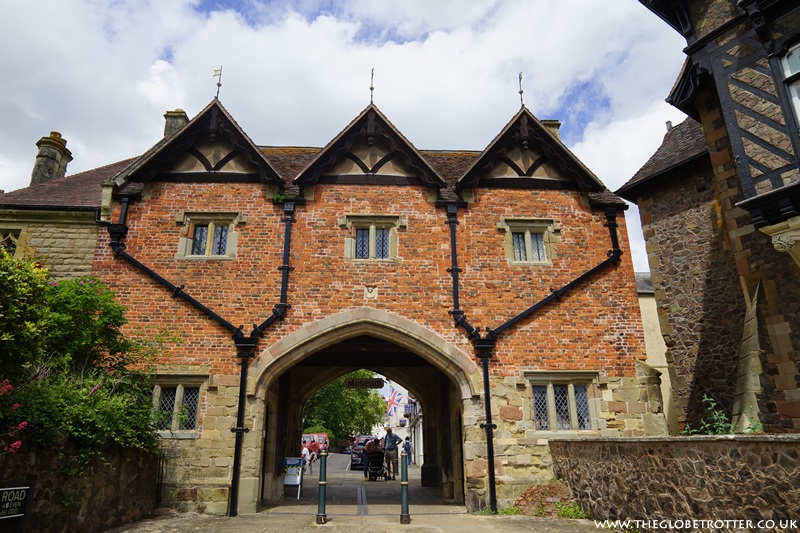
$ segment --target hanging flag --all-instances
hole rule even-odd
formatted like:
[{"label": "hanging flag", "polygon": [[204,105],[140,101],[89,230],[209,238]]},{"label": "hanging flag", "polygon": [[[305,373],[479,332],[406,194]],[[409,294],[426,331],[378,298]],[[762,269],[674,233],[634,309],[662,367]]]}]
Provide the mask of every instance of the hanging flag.
[{"label": "hanging flag", "polygon": [[399,391],[392,387],[391,388],[391,393],[388,401],[387,402],[387,409],[386,413],[391,415],[396,413],[397,408],[400,404],[403,394]]}]

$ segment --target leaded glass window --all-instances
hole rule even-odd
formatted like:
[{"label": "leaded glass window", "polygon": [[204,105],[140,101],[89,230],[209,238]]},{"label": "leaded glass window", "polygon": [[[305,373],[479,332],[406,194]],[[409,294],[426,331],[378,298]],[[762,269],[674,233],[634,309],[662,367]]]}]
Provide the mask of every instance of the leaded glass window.
[{"label": "leaded glass window", "polygon": [[214,236],[212,255],[225,255],[227,249],[228,225],[219,225],[215,227]]},{"label": "leaded glass window", "polygon": [[546,261],[546,257],[544,243],[543,234],[539,233],[529,233],[530,237],[532,254],[532,260],[534,261],[541,262]]},{"label": "leaded glass window", "polygon": [[166,432],[161,437],[176,438],[197,438],[197,431],[200,404],[200,387],[195,385],[199,382],[198,378],[189,377],[189,385],[167,386],[163,385],[155,387],[154,394],[154,404],[157,410],[156,428],[160,431]]},{"label": "leaded glass window", "polygon": [[514,261],[527,261],[527,256],[525,242],[525,233],[521,232],[513,232],[512,236],[514,255]]},{"label": "leaded glass window", "polygon": [[208,225],[196,225],[194,231],[194,235],[192,251],[192,255],[206,255],[206,246],[208,234]]},{"label": "leaded glass window", "polygon": [[528,376],[532,383],[532,416],[534,423],[534,429],[538,431],[586,431],[595,429],[592,417],[592,405],[590,399],[590,386],[584,376],[580,375],[574,378],[571,374],[561,373],[548,373],[544,372]]},{"label": "leaded glass window", "polygon": [[398,228],[405,228],[405,223],[400,217],[387,215],[347,215],[339,219],[339,227],[346,228],[349,232],[345,239],[344,248],[346,257],[352,259],[375,261],[397,260],[398,237],[397,236]]},{"label": "leaded glass window", "polygon": [[560,430],[571,429],[568,391],[566,385],[556,385],[553,387],[555,411],[556,415],[557,427]]},{"label": "leaded glass window", "polygon": [[578,430],[591,430],[591,422],[587,388],[586,385],[574,385],[574,392],[575,402]]},{"label": "leaded glass window", "polygon": [[0,229],[0,246],[4,247],[9,253],[9,254],[13,256],[16,250],[19,237],[19,231],[15,231],[5,230]]},{"label": "leaded glass window", "polygon": [[356,230],[356,248],[355,259],[369,259],[370,255],[369,256],[370,241],[369,236],[370,232],[370,228],[360,228]]},{"label": "leaded glass window", "polygon": [[[222,224],[208,223],[210,224],[198,224],[194,226],[194,234],[192,246],[192,255],[204,256],[203,255],[223,256],[227,254],[228,236],[228,225]],[[211,239],[209,243],[209,235],[211,235]]]},{"label": "leaded glass window", "polygon": [[183,395],[182,407],[180,415],[180,429],[196,429],[198,408],[199,404],[199,387],[194,387],[190,388],[184,388]]},{"label": "leaded glass window", "polygon": [[209,260],[235,259],[239,235],[236,228],[246,223],[247,215],[240,212],[219,212],[185,212],[177,217],[176,222],[185,228],[180,231],[181,235],[179,242],[176,259]]},{"label": "leaded glass window", "polygon": [[547,387],[543,386],[533,386],[534,412],[535,430],[550,430],[547,395]]},{"label": "leaded glass window", "polygon": [[550,219],[527,218],[504,218],[497,225],[498,229],[505,232],[504,241],[504,254],[510,265],[528,264],[532,265],[552,263],[555,256],[555,246],[560,238],[560,226]]},{"label": "leaded glass window", "polygon": [[158,411],[159,415],[157,423],[158,430],[171,430],[175,408],[177,388],[173,387],[171,388],[161,388]]},{"label": "leaded glass window", "polygon": [[389,228],[376,228],[375,258],[380,259],[388,259],[390,254],[389,253],[390,244],[389,239]]}]

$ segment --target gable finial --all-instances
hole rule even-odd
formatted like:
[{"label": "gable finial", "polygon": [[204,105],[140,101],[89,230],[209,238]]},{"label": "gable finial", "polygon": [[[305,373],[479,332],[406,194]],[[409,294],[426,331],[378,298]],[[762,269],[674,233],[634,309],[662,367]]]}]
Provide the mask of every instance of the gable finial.
[{"label": "gable finial", "polygon": [[522,86],[522,72],[520,72],[519,75],[519,91],[520,98],[521,108],[524,108],[523,93],[524,92]]},{"label": "gable finial", "polygon": [[217,84],[216,82],[217,89],[215,99],[218,99],[221,86],[222,68],[220,65],[220,69],[214,69],[212,77],[217,77],[218,79]]},{"label": "gable finial", "polygon": [[370,104],[374,103],[373,102],[374,84],[374,68],[372,68],[371,71],[370,92]]}]

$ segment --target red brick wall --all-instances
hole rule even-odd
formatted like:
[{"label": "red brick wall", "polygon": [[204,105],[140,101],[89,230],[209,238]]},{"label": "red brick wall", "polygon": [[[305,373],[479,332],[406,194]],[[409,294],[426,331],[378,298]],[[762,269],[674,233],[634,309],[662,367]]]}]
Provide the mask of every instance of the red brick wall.
[{"label": "red brick wall", "polygon": [[[368,306],[403,316],[426,326],[470,354],[474,352],[463,330],[453,327],[450,266],[449,231],[444,210],[433,205],[430,191],[421,187],[318,185],[307,205],[297,207],[292,233],[292,257],[288,299],[291,307],[284,322],[275,322],[259,345],[261,349],[307,323],[344,310]],[[279,297],[284,225],[282,207],[273,205],[259,184],[148,183],[144,200],[131,205],[128,212],[127,252],[176,285],[185,284],[186,292],[236,326],[243,324],[245,333],[269,316]],[[461,273],[461,306],[472,326],[495,328],[607,258],[611,245],[603,211],[591,211],[576,191],[476,190],[474,202],[459,212],[458,250]],[[618,233],[624,254],[620,267],[609,269],[501,335],[491,369],[496,375],[518,375],[521,370],[567,369],[596,369],[609,376],[634,376],[634,360],[646,357],[624,219],[620,212]],[[182,343],[169,345],[163,363],[208,365],[212,373],[237,374],[230,333],[121,260],[114,260],[104,235],[95,264],[96,273],[111,284],[129,308],[130,328],[165,327],[182,332]],[[238,211],[247,216],[247,223],[237,226],[239,238],[236,260],[175,260],[181,227],[174,220],[184,211]],[[343,258],[345,230],[336,223],[344,214],[389,214],[402,216],[409,223],[398,231],[400,264],[358,263]],[[553,266],[509,267],[503,252],[503,233],[496,228],[501,216],[550,218],[562,227]],[[377,299],[364,299],[364,286],[378,287]]]}]

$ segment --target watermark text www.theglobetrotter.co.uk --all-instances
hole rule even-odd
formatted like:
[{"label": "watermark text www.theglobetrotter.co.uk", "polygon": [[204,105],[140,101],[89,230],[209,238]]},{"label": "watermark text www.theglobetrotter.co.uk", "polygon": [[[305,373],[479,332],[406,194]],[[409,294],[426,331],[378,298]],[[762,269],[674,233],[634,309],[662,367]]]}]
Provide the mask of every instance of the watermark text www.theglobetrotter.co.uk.
[{"label": "watermark text www.theglobetrotter.co.uk", "polygon": [[800,521],[791,519],[781,520],[774,520],[770,519],[756,520],[746,519],[742,520],[728,519],[711,520],[693,519],[664,519],[636,520],[631,519],[627,520],[593,520],[597,529],[608,529],[635,530],[640,528],[654,530],[679,530],[683,529],[692,530],[749,529],[755,528],[762,529],[770,529],[789,530],[798,528]]}]

